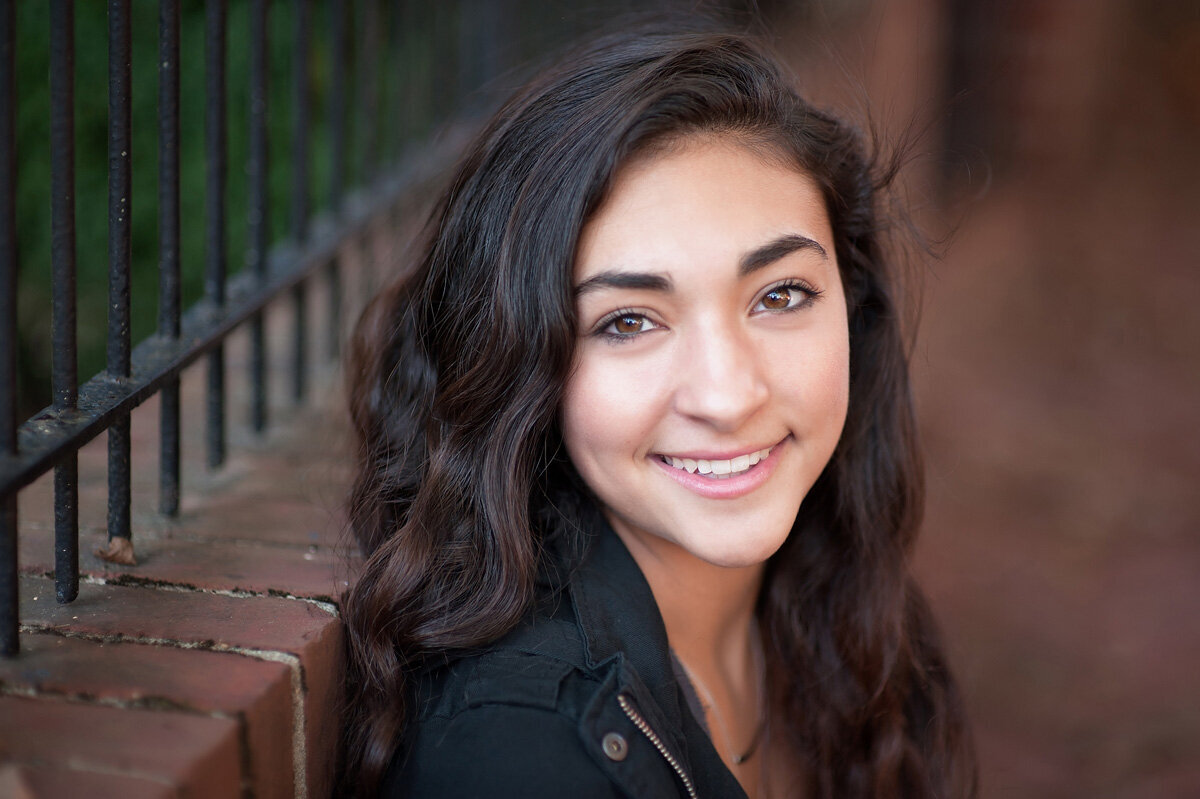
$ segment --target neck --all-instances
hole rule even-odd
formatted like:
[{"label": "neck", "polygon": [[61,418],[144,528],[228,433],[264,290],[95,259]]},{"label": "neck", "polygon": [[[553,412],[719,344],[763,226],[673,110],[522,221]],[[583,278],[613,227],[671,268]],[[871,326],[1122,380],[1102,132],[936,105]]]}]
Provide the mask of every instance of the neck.
[{"label": "neck", "polygon": [[691,668],[710,678],[728,682],[742,682],[755,666],[751,636],[755,634],[754,611],[763,577],[764,564],[736,567],[717,566],[703,561],[671,542],[664,541],[650,548],[641,539],[626,535],[618,529],[618,533],[639,566],[653,593],[665,626],[670,644],[677,656]]}]

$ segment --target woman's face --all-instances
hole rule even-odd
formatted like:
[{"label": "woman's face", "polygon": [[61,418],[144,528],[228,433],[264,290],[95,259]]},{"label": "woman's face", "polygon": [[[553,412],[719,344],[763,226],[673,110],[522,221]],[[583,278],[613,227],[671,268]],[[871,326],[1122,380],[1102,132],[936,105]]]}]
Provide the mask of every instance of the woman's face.
[{"label": "woman's face", "polygon": [[685,554],[722,567],[763,563],[786,539],[802,501],[834,452],[847,411],[849,368],[847,314],[828,217],[818,187],[808,176],[729,139],[708,137],[688,141],[623,167],[606,202],[583,230],[573,275],[580,336],[562,410],[565,445],[573,464],[601,502],[612,525],[638,559],[648,555],[669,561]]}]

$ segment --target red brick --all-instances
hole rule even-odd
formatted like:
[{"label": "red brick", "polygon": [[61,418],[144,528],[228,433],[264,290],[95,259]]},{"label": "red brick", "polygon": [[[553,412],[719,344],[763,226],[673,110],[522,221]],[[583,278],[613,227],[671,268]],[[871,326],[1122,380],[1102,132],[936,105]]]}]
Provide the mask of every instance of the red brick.
[{"label": "red brick", "polygon": [[82,583],[78,600],[65,606],[54,601],[53,580],[36,577],[22,577],[20,617],[24,625],[66,633],[78,633],[102,638],[165,641],[211,649],[245,648],[295,654],[303,663],[311,648],[324,645],[338,623],[330,613],[308,602],[274,597],[237,597],[199,592],[156,590],[126,586]]},{"label": "red brick", "polygon": [[[330,397],[316,396],[314,406],[298,410],[290,407],[265,436],[230,442],[226,464],[212,472],[203,464],[203,425],[184,423],[181,517],[170,519],[158,514],[158,395],[153,396],[132,415],[131,519],[135,540],[159,537],[212,537],[260,540],[283,543],[330,545],[344,526],[342,510],[350,482],[353,460],[348,442],[344,411],[329,409]],[[82,528],[103,533],[107,514],[106,436],[102,434],[79,450],[79,518]],[[53,529],[53,478],[49,472],[20,493],[22,529]],[[212,518],[221,518],[222,524],[209,525]],[[276,503],[268,510],[262,507],[265,502]]]},{"label": "red brick", "polygon": [[[147,540],[214,540],[257,542],[306,548],[313,546],[333,548],[342,538],[346,526],[344,514],[337,502],[287,496],[267,490],[254,493],[239,491],[216,491],[210,496],[184,495],[180,515],[173,518],[163,516],[157,512],[155,493],[135,498],[131,506],[131,525],[135,544]],[[48,534],[53,528],[51,495],[38,493],[31,488],[20,495],[19,523],[22,536],[32,533]],[[97,497],[80,496],[80,526],[86,535],[106,536],[106,493],[101,491]],[[286,484],[290,476],[281,474],[276,480]]]},{"label": "red brick", "polygon": [[344,673],[343,630],[340,623],[331,627],[320,644],[312,647],[305,662],[306,698],[306,748],[308,768],[309,795],[313,797],[332,796],[335,764],[341,728],[339,711],[342,697]]},{"label": "red brick", "polygon": [[28,771],[16,764],[9,763],[0,765],[0,799],[35,799]]},{"label": "red brick", "polygon": [[145,778],[176,786],[191,796],[216,797],[237,797],[242,793],[236,721],[181,713],[125,709],[7,696],[0,698],[0,747],[8,760],[61,772],[65,770]]},{"label": "red brick", "polygon": [[328,548],[336,545],[345,525],[340,509],[322,502],[267,493],[227,492],[210,497],[184,500],[181,515],[174,528],[165,537],[260,542],[305,548],[312,547]]},{"label": "red brick", "polygon": [[134,639],[168,640],[188,644],[199,644],[206,648],[227,649],[237,647],[294,653],[302,657],[305,649],[336,621],[330,613],[308,602],[274,597],[237,597],[207,593],[142,589],[128,586],[81,583],[78,600],[63,606],[55,602],[53,581],[45,578],[22,576],[20,617],[23,624],[65,632],[77,632],[95,636]]},{"label": "red brick", "polygon": [[[182,645],[198,645],[207,649],[241,648],[291,654],[298,658],[307,694],[305,702],[307,770],[311,770],[309,785],[325,785],[337,734],[334,703],[340,686],[341,640],[340,622],[330,614],[308,602],[272,597],[235,597],[205,593],[170,591],[114,585],[81,584],[79,598],[71,605],[59,605],[54,601],[53,582],[42,577],[21,577],[21,617],[23,624],[54,631],[117,639],[169,640]],[[323,795],[314,789],[312,795]]]},{"label": "red brick", "polygon": [[[340,593],[339,572],[345,573],[344,559],[329,549],[265,546],[224,542],[204,542],[134,537],[137,565],[127,566],[109,563],[95,556],[95,550],[106,545],[106,534],[85,530],[80,536],[80,569],[82,574],[100,577],[110,581],[148,582],[211,590],[265,594],[274,593],[332,601]],[[25,573],[45,575],[53,572],[53,532],[33,530],[21,535],[20,568]]]},{"label": "red brick", "polygon": [[169,799],[181,795],[175,788],[155,781],[134,777],[79,771],[45,769],[15,764],[0,766],[0,799],[43,799],[47,797],[86,797],[90,799]]},{"label": "red brick", "polygon": [[287,665],[233,654],[137,644],[104,643],[45,634],[23,636],[19,658],[0,661],[0,686],[8,689],[157,709],[169,708],[210,714],[216,712],[239,719],[244,728],[255,797],[287,797],[293,793],[293,718],[291,670]]},{"label": "red brick", "polygon": [[[36,577],[22,578],[21,622],[35,629],[106,640],[85,640],[44,633],[22,635],[23,654],[8,667],[0,664],[0,680],[14,690],[64,694],[81,699],[152,707],[164,714],[229,714],[241,727],[255,797],[291,795],[293,757],[292,665],[261,661],[223,650],[238,648],[295,656],[303,686],[305,765],[309,797],[330,796],[338,729],[336,710],[342,682],[341,623],[314,605],[268,595],[275,593],[333,599],[344,587],[347,574],[337,547],[345,523],[342,508],[353,465],[339,395],[315,384],[312,406],[299,410],[285,405],[287,369],[273,369],[269,432],[261,437],[249,432],[234,413],[229,432],[229,460],[220,470],[208,471],[204,465],[203,424],[189,423],[203,403],[203,369],[183,372],[183,492],[180,516],[171,520],[158,514],[158,397],[153,397],[132,415],[132,521],[137,566],[120,568],[94,558],[93,551],[104,545],[107,496],[104,434],[79,451],[80,546],[82,574],[107,580],[109,585],[83,584],[77,602],[59,607],[50,581]],[[23,572],[41,576],[53,570],[52,475],[47,475],[20,494],[20,561]],[[54,763],[21,772],[52,795],[107,795],[101,782],[71,783],[79,774]],[[227,367],[235,372],[246,341],[239,334],[227,346]],[[244,407],[244,386],[232,385],[229,407]],[[214,595],[212,591],[249,592],[260,596],[236,597]],[[126,780],[130,777],[87,774],[89,780]],[[134,640],[173,642],[169,645],[134,644]],[[116,795],[142,796],[134,786]],[[163,584],[201,592],[164,590]]]}]

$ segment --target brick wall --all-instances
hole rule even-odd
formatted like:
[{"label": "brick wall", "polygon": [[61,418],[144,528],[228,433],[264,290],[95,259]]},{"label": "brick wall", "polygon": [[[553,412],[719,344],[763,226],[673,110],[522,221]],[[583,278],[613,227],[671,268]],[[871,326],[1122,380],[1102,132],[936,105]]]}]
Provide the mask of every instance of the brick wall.
[{"label": "brick wall", "polygon": [[[20,494],[21,655],[0,662],[0,797],[84,796],[91,797],[324,797],[331,793],[338,728],[335,709],[340,685],[342,633],[334,603],[348,575],[338,544],[344,524],[340,509],[349,475],[342,406],[335,373],[326,366],[313,404],[301,410],[281,400],[271,408],[274,427],[263,439],[244,428],[245,403],[238,376],[245,374],[242,335],[228,344],[230,460],[215,473],[203,467],[203,369],[184,372],[184,498],[180,518],[168,519],[157,514],[157,398],[133,412],[135,566],[114,565],[94,554],[105,545],[106,459],[104,435],[80,451],[81,586],[77,601],[62,606],[55,601],[52,478],[49,474]],[[285,397],[288,312],[270,315],[276,364],[272,396]],[[324,326],[314,317],[313,347]],[[313,309],[324,307],[319,296],[312,297]]]}]

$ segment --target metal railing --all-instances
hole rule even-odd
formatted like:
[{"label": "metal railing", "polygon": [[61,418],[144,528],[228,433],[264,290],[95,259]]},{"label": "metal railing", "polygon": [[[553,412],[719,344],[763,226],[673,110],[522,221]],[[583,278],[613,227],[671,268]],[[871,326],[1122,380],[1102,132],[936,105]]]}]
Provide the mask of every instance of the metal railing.
[{"label": "metal railing", "polygon": [[[249,14],[248,203],[245,269],[230,277],[226,261],[228,146],[227,36],[230,12],[228,0],[206,0],[203,63],[180,63],[180,0],[160,0],[158,7],[158,330],[133,347],[131,332],[131,228],[133,128],[148,121],[132,118],[132,75],[132,0],[108,0],[108,316],[106,369],[80,385],[77,373],[75,163],[75,9],[72,0],[50,0],[50,67],[52,404],[18,425],[17,415],[18,258],[16,117],[18,100],[15,1],[0,6],[0,653],[18,652],[18,492],[40,476],[54,470],[55,581],[58,602],[71,602],[79,591],[78,448],[107,430],[109,557],[132,545],[130,411],[154,394],[161,393],[159,510],[167,516],[178,515],[180,503],[180,372],[198,359],[206,360],[206,460],[211,469],[221,466],[227,454],[225,338],[242,324],[250,326],[250,421],[257,432],[268,425],[266,309],[273,302],[290,302],[293,317],[290,394],[300,403],[308,392],[307,287],[318,277],[326,281],[327,356],[336,357],[343,310],[339,248],[366,235],[371,221],[389,213],[429,159],[427,151],[383,146],[383,139],[419,141],[440,120],[485,96],[478,88],[491,76],[589,25],[620,3],[564,12],[560,3],[505,0],[319,2],[292,0],[269,7],[267,0],[233,2],[235,12]],[[181,309],[180,71],[203,68],[204,76],[204,295],[187,311]],[[287,235],[272,244],[268,120],[276,97],[290,92],[290,191]],[[329,148],[327,204],[322,214],[312,213],[313,36],[319,12],[330,56],[324,63]],[[292,59],[290,87],[268,86],[270,13],[279,9],[290,15]],[[382,57],[407,48],[408,74],[389,92],[380,91],[380,65],[400,62]],[[351,124],[359,126],[362,154],[358,188],[350,192]],[[138,15],[150,12],[150,3],[137,3]]]}]

